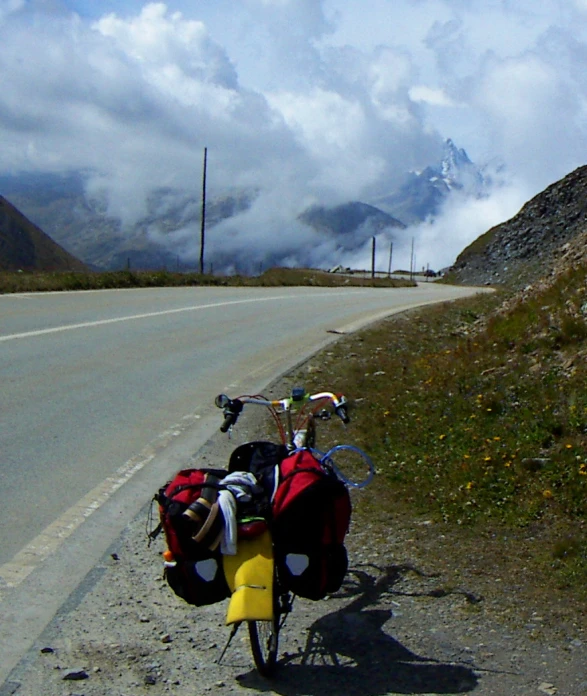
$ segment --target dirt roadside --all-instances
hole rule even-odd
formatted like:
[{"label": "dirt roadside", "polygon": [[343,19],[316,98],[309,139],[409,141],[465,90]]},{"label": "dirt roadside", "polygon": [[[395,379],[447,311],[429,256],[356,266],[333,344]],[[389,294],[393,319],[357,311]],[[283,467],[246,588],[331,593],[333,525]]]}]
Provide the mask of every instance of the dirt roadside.
[{"label": "dirt roadside", "polygon": [[[318,603],[298,599],[281,635],[279,668],[276,678],[266,681],[254,671],[245,628],[238,633],[220,665],[216,662],[229,634],[224,622],[226,603],[200,608],[190,607],[174,596],[162,578],[161,538],[147,549],[145,508],[73,595],[0,690],[0,696],[142,696],[267,693],[288,696],[356,694],[375,696],[399,694],[467,694],[506,696],[587,695],[587,627],[563,606],[534,604],[525,586],[532,583],[519,567],[515,573],[486,540],[461,544],[457,535],[426,520],[385,511],[373,522],[354,522],[348,538],[350,571],[340,593]],[[235,444],[218,434],[187,465],[205,466],[225,461]],[[262,419],[249,421],[239,434],[244,440],[269,437]],[[353,492],[355,506],[360,509],[367,495],[376,501],[377,481],[370,488]],[[290,386],[284,382],[273,387],[276,393]]]}]

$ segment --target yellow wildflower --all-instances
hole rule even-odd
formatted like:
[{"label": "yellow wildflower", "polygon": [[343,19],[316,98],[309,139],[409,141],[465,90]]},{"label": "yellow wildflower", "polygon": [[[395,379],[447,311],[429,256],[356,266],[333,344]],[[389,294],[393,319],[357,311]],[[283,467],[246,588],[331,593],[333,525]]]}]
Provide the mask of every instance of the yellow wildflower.
[{"label": "yellow wildflower", "polygon": [[551,490],[549,489],[547,489],[543,491],[543,497],[546,499],[551,499],[553,496],[553,494]]}]

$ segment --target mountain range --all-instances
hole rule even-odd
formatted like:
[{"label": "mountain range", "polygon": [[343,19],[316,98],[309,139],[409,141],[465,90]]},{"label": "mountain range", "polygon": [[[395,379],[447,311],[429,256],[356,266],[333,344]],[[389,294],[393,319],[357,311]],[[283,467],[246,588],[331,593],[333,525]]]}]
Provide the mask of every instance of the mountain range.
[{"label": "mountain range", "polygon": [[[73,256],[92,268],[103,270],[125,268],[177,268],[194,267],[193,247],[201,228],[201,199],[191,191],[161,187],[151,191],[146,200],[146,211],[136,222],[126,225],[108,212],[108,201],[99,194],[88,195],[86,188],[89,173],[76,171],[58,175],[44,173],[0,176],[0,192],[35,225]],[[296,222],[309,227],[318,246],[325,243],[333,255],[357,251],[374,235],[384,235],[392,242],[397,241],[405,227],[435,215],[448,197],[456,190],[472,196],[483,196],[485,183],[482,173],[469,159],[466,153],[447,139],[441,160],[419,172],[408,172],[400,188],[369,202],[353,201],[334,206],[314,205],[300,214]],[[222,221],[234,221],[235,229],[240,225],[238,216],[250,209],[259,194],[257,190],[250,189],[227,192],[206,202],[206,229],[212,229]],[[267,251],[252,244],[247,249],[249,259],[240,257],[241,270],[246,273],[258,268],[261,259],[265,265],[290,265],[292,257],[291,249]],[[209,258],[216,272],[230,267],[234,259],[218,250]],[[313,257],[299,253],[298,262],[309,264]],[[192,255],[186,252],[186,239],[191,241]]]}]

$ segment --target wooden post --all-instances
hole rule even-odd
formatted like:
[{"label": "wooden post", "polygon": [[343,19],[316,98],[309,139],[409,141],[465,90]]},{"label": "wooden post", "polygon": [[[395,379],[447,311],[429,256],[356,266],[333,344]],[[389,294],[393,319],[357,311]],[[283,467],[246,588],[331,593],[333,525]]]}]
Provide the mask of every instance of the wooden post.
[{"label": "wooden post", "polygon": [[204,148],[203,176],[202,191],[202,200],[201,223],[200,255],[200,274],[204,274],[204,258],[205,236],[205,218],[206,196],[206,180],[207,158],[207,148]]}]

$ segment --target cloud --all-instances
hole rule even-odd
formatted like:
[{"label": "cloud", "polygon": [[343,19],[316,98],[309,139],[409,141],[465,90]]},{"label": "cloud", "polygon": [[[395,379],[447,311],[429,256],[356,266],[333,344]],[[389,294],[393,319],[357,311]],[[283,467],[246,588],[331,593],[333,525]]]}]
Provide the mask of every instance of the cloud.
[{"label": "cloud", "polygon": [[425,85],[416,85],[410,89],[409,92],[410,99],[416,103],[424,103],[434,106],[449,107],[453,107],[457,105],[453,100],[444,90],[436,88],[432,88]]},{"label": "cloud", "polygon": [[537,50],[506,60],[498,60],[491,56],[485,61],[471,94],[472,102],[483,113],[486,127],[497,150],[508,154],[508,160],[514,163],[516,174],[528,182],[532,189],[538,190],[585,162],[584,150],[581,145],[586,143],[587,133],[584,120],[587,83],[582,74],[572,75],[557,57],[547,54],[560,48],[567,53],[569,48],[561,45],[562,36],[552,36],[552,41],[546,40],[540,43],[542,50]]},{"label": "cloud", "polygon": [[[87,189],[107,199],[110,211],[128,225],[145,214],[149,192],[160,185],[199,190],[203,148],[208,147],[210,197],[243,187],[261,192],[252,208],[221,228],[226,243],[236,251],[262,244],[296,258],[312,246],[318,259],[333,251],[294,220],[310,202],[334,203],[370,199],[390,192],[407,171],[435,163],[448,136],[480,165],[493,157],[505,163],[510,174],[509,189],[501,187],[488,202],[461,201],[447,214],[415,235],[430,247],[430,264],[440,265],[499,215],[513,214],[512,208],[585,161],[587,92],[586,0],[502,3],[459,0],[371,0],[368,11],[354,0],[222,0],[211,3],[76,0],[1,0],[0,17],[3,39],[0,48],[0,172],[83,170],[92,174]],[[177,240],[189,252],[190,230]],[[438,264],[431,257],[443,241]]]},{"label": "cloud", "polygon": [[209,84],[218,89],[235,90],[238,85],[236,71],[224,51],[210,40],[206,27],[202,22],[184,18],[180,12],[169,13],[166,5],[162,3],[152,3],[145,6],[137,17],[125,21],[112,12],[92,25],[102,36],[112,38],[120,51],[126,52],[129,57],[142,66],[144,79],[161,91],[188,104],[198,104],[205,95],[192,91],[195,85]]},{"label": "cloud", "polygon": [[[447,202],[438,218],[408,231],[406,237],[412,234],[415,240],[416,268],[429,267],[437,270],[450,266],[461,251],[477,238],[494,226],[514,216],[527,200],[520,188],[514,187],[505,187],[494,190],[490,197],[477,199],[461,199],[457,196]],[[397,251],[403,254],[403,259],[407,260],[407,249],[405,245]]]},{"label": "cloud", "polygon": [[[389,267],[389,254],[392,250],[392,269],[410,270],[413,261],[413,268],[417,271],[428,268],[437,271],[452,265],[461,251],[492,227],[515,216],[527,199],[523,186],[508,185],[496,188],[490,197],[475,199],[463,197],[457,195],[449,200],[438,215],[422,224],[409,227],[393,238],[388,234],[376,234],[376,270],[386,272]],[[372,261],[372,243],[370,239],[359,252],[347,253],[340,253],[335,257],[341,265],[364,269],[371,269]],[[412,244],[414,257],[412,260]]]},{"label": "cloud", "polygon": [[336,92],[318,89],[305,94],[282,93],[269,95],[269,104],[281,114],[299,144],[317,165],[315,177],[309,182],[325,195],[329,190],[342,200],[356,197],[358,192],[378,181],[386,163],[377,153],[371,151],[365,146],[368,139],[368,118],[360,101],[350,98],[345,98]]}]

